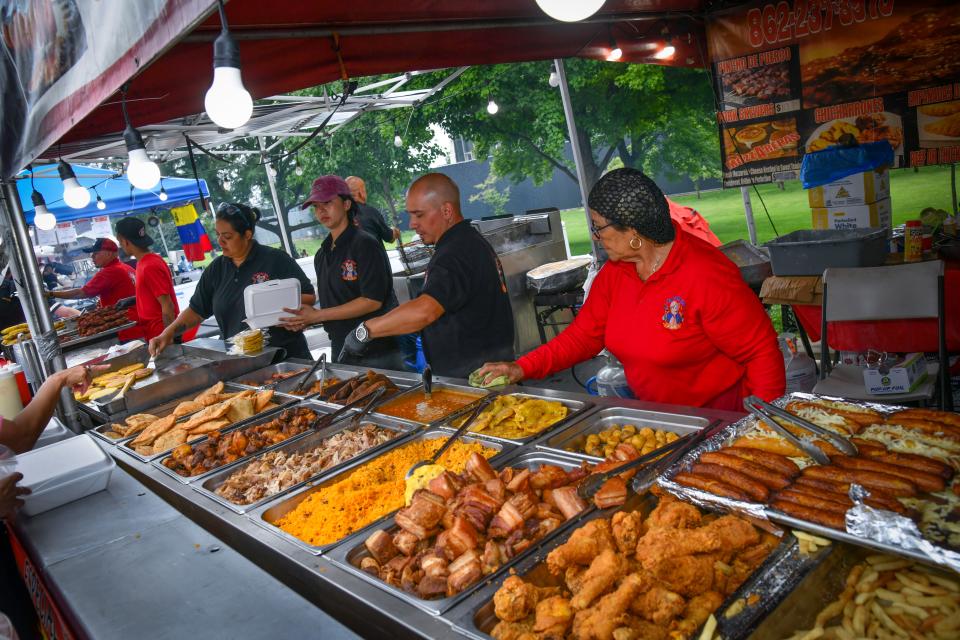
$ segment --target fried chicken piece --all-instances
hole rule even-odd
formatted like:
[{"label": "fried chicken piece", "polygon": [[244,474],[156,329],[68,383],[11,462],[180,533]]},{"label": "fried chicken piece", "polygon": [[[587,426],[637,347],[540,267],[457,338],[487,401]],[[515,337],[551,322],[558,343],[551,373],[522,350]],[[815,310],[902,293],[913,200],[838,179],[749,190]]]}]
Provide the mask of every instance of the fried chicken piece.
[{"label": "fried chicken piece", "polygon": [[643,565],[647,570],[666,587],[686,597],[692,597],[711,589],[714,581],[714,570],[715,556],[708,554],[700,554],[671,558],[667,558],[656,561],[651,566]]},{"label": "fried chicken piece", "polygon": [[701,526],[701,512],[694,506],[671,497],[661,498],[658,505],[650,514],[646,522],[647,529],[662,527],[681,529],[693,528]]},{"label": "fried chicken piece", "polygon": [[634,617],[627,617],[624,621],[624,626],[615,629],[613,633],[613,640],[667,640],[669,635],[667,630],[647,621]]},{"label": "fried chicken piece", "polygon": [[730,595],[742,584],[747,580],[777,546],[776,541],[765,538],[758,544],[747,548],[738,553],[731,564],[731,570],[725,576],[725,580],[721,581],[715,579],[714,590],[726,595]]},{"label": "fried chicken piece", "polygon": [[559,575],[568,567],[574,565],[589,565],[598,554],[607,549],[614,549],[615,545],[611,531],[610,521],[604,518],[600,518],[591,521],[573,533],[567,542],[553,550],[547,557],[547,566],[552,574]]},{"label": "fried chicken piece", "polygon": [[509,576],[495,594],[494,599],[495,614],[501,621],[514,622],[520,621],[533,613],[538,602],[542,599],[553,596],[558,595],[560,588],[552,587],[541,588],[529,583],[525,582],[518,576]]},{"label": "fried chicken piece", "polygon": [[567,587],[574,595],[579,592],[583,583],[583,578],[587,569],[580,565],[574,565],[566,568],[564,575],[564,580]]},{"label": "fried chicken piece", "polygon": [[676,629],[686,637],[692,635],[709,617],[712,613],[718,609],[723,602],[724,598],[721,594],[714,591],[707,591],[690,599],[684,611],[684,617],[677,625]]},{"label": "fried chicken piece", "polygon": [[759,535],[754,527],[748,522],[735,516],[728,515],[719,518],[702,527],[694,529],[679,529],[660,527],[651,527],[639,542],[637,550],[637,559],[649,570],[647,563],[672,557],[685,556],[698,553],[712,553],[720,550],[733,551],[756,544],[759,540]]},{"label": "fried chicken piece", "polygon": [[604,594],[616,584],[625,573],[626,563],[623,557],[613,549],[606,549],[596,556],[583,576],[580,589],[570,602],[572,607],[576,610],[584,609],[590,606],[592,602]]},{"label": "fried chicken piece", "polygon": [[537,636],[533,632],[533,621],[524,620],[519,622],[500,621],[490,632],[491,637],[495,640],[537,640]]},{"label": "fried chicken piece", "polygon": [[613,537],[620,552],[626,555],[631,555],[634,551],[640,538],[644,532],[642,515],[638,512],[627,512],[618,511],[613,515],[611,520],[612,524],[611,526]]},{"label": "fried chicken piece", "polygon": [[574,612],[569,600],[561,596],[551,596],[540,601],[536,607],[533,631],[537,633],[541,639],[563,640],[573,621]]},{"label": "fried chicken piece", "polygon": [[612,640],[615,630],[626,625],[627,620],[626,612],[632,601],[641,593],[648,583],[639,575],[635,573],[626,576],[615,591],[602,597],[595,606],[581,611],[576,614],[573,625],[573,637],[582,640]]},{"label": "fried chicken piece", "polygon": [[672,620],[682,614],[686,605],[686,600],[678,594],[657,584],[653,584],[647,591],[631,603],[630,609],[632,613],[659,626],[667,627]]}]

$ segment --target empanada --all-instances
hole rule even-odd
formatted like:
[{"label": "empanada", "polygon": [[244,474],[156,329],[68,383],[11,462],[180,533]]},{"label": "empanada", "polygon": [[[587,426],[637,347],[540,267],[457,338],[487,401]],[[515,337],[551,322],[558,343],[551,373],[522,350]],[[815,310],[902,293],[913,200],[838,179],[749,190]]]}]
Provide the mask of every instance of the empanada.
[{"label": "empanada", "polygon": [[924,130],[930,133],[947,137],[960,137],[960,113],[957,113],[940,119],[935,122],[929,123],[924,126]]},{"label": "empanada", "polygon": [[926,116],[943,117],[952,115],[960,112],[960,100],[952,101],[934,104],[924,105],[917,109]]}]

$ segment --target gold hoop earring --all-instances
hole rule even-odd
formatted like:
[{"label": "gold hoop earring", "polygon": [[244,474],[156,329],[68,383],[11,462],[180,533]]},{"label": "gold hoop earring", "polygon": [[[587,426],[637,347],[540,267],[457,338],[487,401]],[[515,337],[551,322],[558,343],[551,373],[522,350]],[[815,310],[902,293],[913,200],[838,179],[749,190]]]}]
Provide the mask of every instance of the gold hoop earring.
[{"label": "gold hoop earring", "polygon": [[[632,249],[637,250],[641,248],[642,244],[642,241],[637,237],[635,236],[630,240],[629,245]],[[634,245],[634,241],[636,241],[636,245]]]}]

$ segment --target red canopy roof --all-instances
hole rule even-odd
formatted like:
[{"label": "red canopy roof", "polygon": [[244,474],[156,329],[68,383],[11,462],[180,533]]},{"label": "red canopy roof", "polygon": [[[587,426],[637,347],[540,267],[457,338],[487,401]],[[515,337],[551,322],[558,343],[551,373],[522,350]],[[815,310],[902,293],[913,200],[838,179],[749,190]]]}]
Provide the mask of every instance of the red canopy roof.
[{"label": "red canopy roof", "polygon": [[[653,62],[689,66],[702,65],[699,51],[703,48],[703,23],[691,16],[703,8],[701,0],[611,0],[587,22],[569,24],[554,21],[541,12],[533,0],[368,0],[361,3],[293,2],[254,0],[232,0],[227,6],[228,21],[241,50],[244,83],[255,99],[325,83],[340,78],[343,71],[351,77],[453,66],[539,60],[577,56],[603,59],[608,51],[610,29],[624,53],[624,62]],[[142,70],[130,83],[129,112],[136,126],[203,112],[203,96],[212,79],[212,42],[221,28],[215,12]],[[74,96],[53,108],[50,115],[55,123],[68,103],[71,118],[84,117],[61,138],[62,142],[82,140],[122,130],[122,116],[116,100],[103,106],[83,103]],[[678,51],[672,60],[658,61],[651,57],[667,26]],[[106,70],[97,84],[119,88],[126,79],[120,67]],[[342,68],[335,51],[335,40],[339,41]]]}]

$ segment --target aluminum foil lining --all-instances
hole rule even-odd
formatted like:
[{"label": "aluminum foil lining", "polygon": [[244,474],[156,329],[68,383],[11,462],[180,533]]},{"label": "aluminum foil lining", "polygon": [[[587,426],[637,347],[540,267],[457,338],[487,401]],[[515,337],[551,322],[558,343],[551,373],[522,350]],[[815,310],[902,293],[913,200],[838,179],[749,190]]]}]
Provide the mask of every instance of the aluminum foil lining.
[{"label": "aluminum foil lining", "polygon": [[[921,553],[935,562],[960,572],[960,554],[940,546],[926,539],[913,521],[894,512],[875,509],[861,503],[868,493],[860,487],[853,486],[850,492],[855,504],[846,514],[846,533],[852,536],[889,546],[892,552],[899,549]],[[656,480],[656,484],[676,496],[703,508],[719,509],[768,521],[770,510],[766,505],[735,500],[676,483],[672,479],[677,473],[689,471],[703,452],[719,450],[754,428],[758,418],[748,415],[706,439],[665,470]],[[906,408],[894,405],[846,400],[842,398],[795,392],[782,397],[770,403],[782,408],[793,401],[830,400],[871,409],[885,416]],[[853,488],[860,489],[864,493],[854,495]]]},{"label": "aluminum foil lining", "polygon": [[892,512],[873,508],[863,503],[870,493],[860,485],[850,485],[850,496],[856,504],[846,512],[846,531],[853,535],[906,550],[916,550],[924,554],[934,562],[960,572],[960,554],[938,546],[925,539],[914,522],[908,518]]}]

